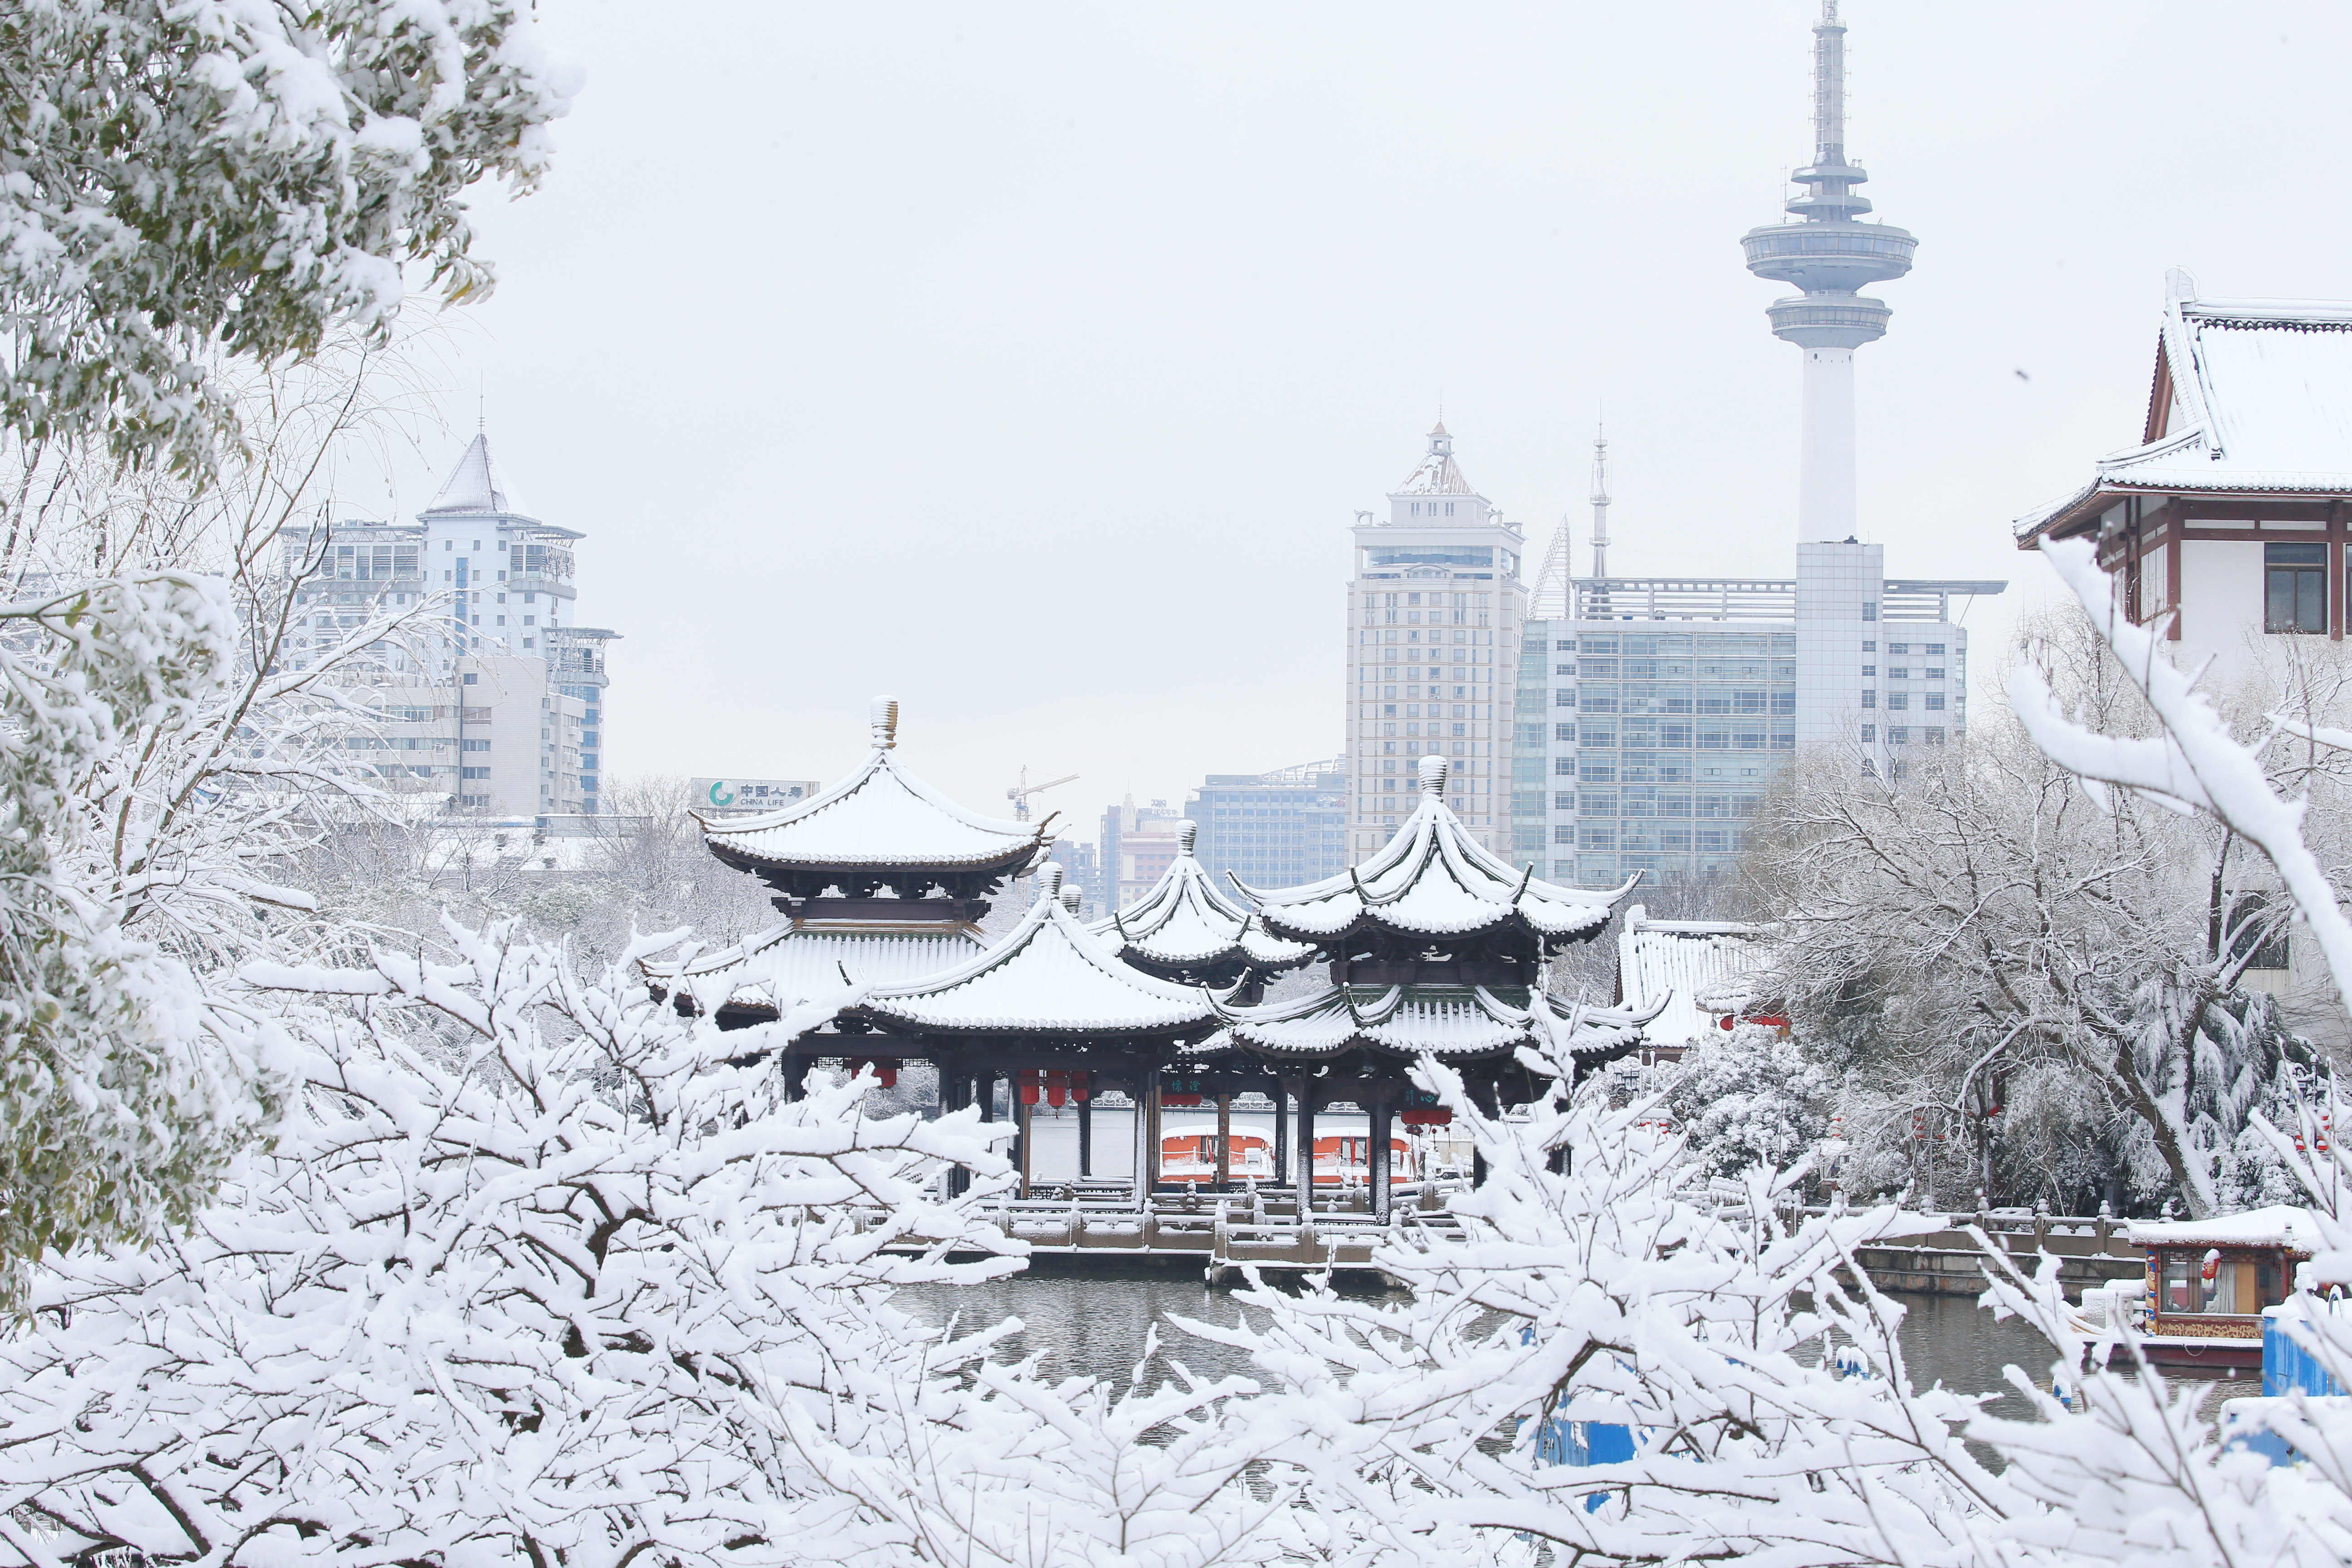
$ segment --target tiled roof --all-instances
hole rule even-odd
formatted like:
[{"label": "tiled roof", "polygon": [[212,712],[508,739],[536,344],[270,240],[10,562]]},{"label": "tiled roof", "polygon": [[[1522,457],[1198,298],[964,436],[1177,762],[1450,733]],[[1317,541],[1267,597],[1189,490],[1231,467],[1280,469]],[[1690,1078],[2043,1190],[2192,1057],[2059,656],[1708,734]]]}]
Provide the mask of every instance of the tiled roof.
[{"label": "tiled roof", "polygon": [[740,820],[702,822],[706,844],[721,858],[742,864],[824,868],[838,867],[976,868],[1022,862],[1043,847],[1043,828],[979,816],[946,800],[901,766],[894,755],[897,703],[887,698],[876,700],[876,746],[863,766],[828,791],[781,811]]},{"label": "tiled roof", "polygon": [[2105,491],[2352,493],[2352,301],[2200,300],[2182,295],[2166,302],[2158,342],[2174,397],[2167,429],[2154,440],[2100,458],[2091,483],[2017,520],[2016,532],[2026,538]]},{"label": "tiled roof", "polygon": [[1578,1010],[1554,997],[1515,1003],[1485,987],[1418,985],[1408,987],[1331,987],[1306,997],[1244,1007],[1219,1005],[1226,1033],[1202,1049],[1243,1047],[1287,1058],[1327,1058],[1358,1048],[1405,1059],[1429,1054],[1443,1059],[1493,1058],[1537,1043],[1538,1022],[1530,1006],[1544,1006],[1556,1025],[1576,1024],[1577,1033],[1571,1047],[1579,1055],[1613,1050],[1640,1039],[1649,1016],[1631,1007]]},{"label": "tiled roof", "polygon": [[1754,926],[1733,922],[1650,921],[1643,905],[1630,909],[1619,937],[1619,973],[1624,1005],[1634,1008],[1660,1007],[1654,1021],[1643,1033],[1649,1044],[1679,1047],[1705,1037],[1715,1028],[1717,1015],[1736,1007],[1743,992],[1739,980],[1757,963]]},{"label": "tiled roof", "polygon": [[706,1017],[725,1005],[775,1007],[780,1014],[800,1002],[858,983],[892,984],[914,979],[965,962],[982,949],[981,939],[969,928],[956,924],[935,931],[853,931],[800,928],[786,921],[734,945],[673,963],[646,963],[643,967],[647,978],[668,994],[681,989]]},{"label": "tiled roof", "polygon": [[1329,941],[1368,925],[1431,937],[1463,935],[1518,923],[1544,938],[1563,938],[1596,934],[1633,882],[1606,892],[1586,891],[1541,881],[1501,860],[1471,837],[1443,797],[1445,763],[1439,757],[1423,759],[1422,800],[1386,846],[1363,863],[1340,875],[1302,887],[1269,891],[1246,889],[1271,934],[1311,942]]},{"label": "tiled roof", "polygon": [[1177,823],[1178,852],[1153,889],[1137,903],[1089,926],[1091,932],[1115,952],[1168,965],[1203,965],[1241,956],[1261,966],[1290,966],[1312,957],[1316,950],[1309,943],[1282,941],[1265,932],[1256,917],[1220,891],[1194,852],[1196,826],[1188,820]]},{"label": "tiled roof", "polygon": [[1018,925],[994,946],[947,971],[908,982],[876,987],[851,1013],[907,1030],[961,1034],[1045,1033],[1081,1038],[1107,1035],[1207,1033],[1217,1017],[1210,992],[1150,976],[1118,960],[1059,900],[1060,869],[1049,863],[1039,872],[1039,896]]}]

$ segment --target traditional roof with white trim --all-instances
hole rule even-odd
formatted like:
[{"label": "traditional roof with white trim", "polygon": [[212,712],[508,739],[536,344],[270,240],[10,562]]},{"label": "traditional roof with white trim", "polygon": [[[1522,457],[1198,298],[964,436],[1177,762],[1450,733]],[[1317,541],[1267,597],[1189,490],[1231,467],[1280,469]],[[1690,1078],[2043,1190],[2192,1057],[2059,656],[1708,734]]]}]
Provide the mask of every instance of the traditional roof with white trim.
[{"label": "traditional roof with white trim", "polygon": [[1604,893],[1571,889],[1537,879],[1497,858],[1471,837],[1444,799],[1446,761],[1434,755],[1421,760],[1421,802],[1387,844],[1362,864],[1330,879],[1296,888],[1267,891],[1244,887],[1270,934],[1290,940],[1327,943],[1365,928],[1379,927],[1409,936],[1464,936],[1516,925],[1551,943],[1596,935],[1633,881]]},{"label": "traditional roof with white trim", "polygon": [[1741,922],[1650,921],[1644,906],[1636,905],[1628,911],[1619,937],[1619,981],[1622,1005],[1631,1008],[1657,1007],[1654,1021],[1643,1033],[1647,1044],[1664,1047],[1687,1047],[1715,1031],[1719,1015],[1735,1009],[1745,995],[1744,978],[1759,961],[1754,942],[1759,928]]},{"label": "traditional roof with white trim", "polygon": [[968,926],[943,924],[922,930],[856,930],[803,927],[788,920],[729,947],[668,963],[646,963],[641,966],[651,984],[667,996],[683,993],[696,1013],[708,1017],[724,1009],[772,1009],[780,1016],[797,1004],[856,984],[901,984],[966,962],[984,949],[979,935]]},{"label": "traditional roof with white trim", "polygon": [[698,816],[707,846],[720,858],[744,868],[929,868],[970,870],[1024,867],[1045,845],[1044,827],[978,816],[942,797],[905,769],[893,756],[898,703],[883,696],[873,702],[874,750],[861,768],[824,793],[782,810],[737,821],[715,821]]},{"label": "traditional roof with white trim", "polygon": [[1195,853],[1197,827],[1191,820],[1177,822],[1178,852],[1157,884],[1138,903],[1091,924],[1087,929],[1111,951],[1126,960],[1174,968],[1199,969],[1244,960],[1264,973],[1297,965],[1312,958],[1317,951],[1310,943],[1283,941],[1265,932],[1256,916],[1221,892]]},{"label": "traditional roof with white trim", "polygon": [[2091,483],[2016,521],[2016,534],[2026,541],[2054,526],[2081,521],[2084,509],[2102,510],[2105,496],[2166,492],[2233,495],[2305,492],[2315,497],[2352,493],[2352,300],[2200,300],[2185,273],[2169,277],[2144,444],[2100,458]]},{"label": "traditional roof with white trim", "polygon": [[845,1014],[898,1032],[930,1035],[1053,1035],[1080,1040],[1125,1036],[1204,1037],[1214,1028],[1217,1016],[1211,992],[1148,975],[1122,962],[1096,939],[1060,898],[1061,868],[1050,862],[1039,869],[1039,895],[1019,924],[993,947],[943,973],[875,989]]},{"label": "traditional roof with white trim", "polygon": [[[1573,1026],[1570,1052],[1579,1057],[1612,1053],[1635,1044],[1656,1009],[1578,1007],[1546,994],[1518,1006],[1484,986],[1338,986],[1309,996],[1245,1007],[1218,1006],[1227,1032],[1202,1048],[1205,1052],[1239,1047],[1275,1058],[1323,1060],[1355,1051],[1410,1060],[1427,1053],[1445,1061],[1512,1058],[1521,1047],[1537,1045],[1539,1027],[1548,1035]],[[1531,1007],[1546,1008],[1549,1020],[1538,1020]]]}]

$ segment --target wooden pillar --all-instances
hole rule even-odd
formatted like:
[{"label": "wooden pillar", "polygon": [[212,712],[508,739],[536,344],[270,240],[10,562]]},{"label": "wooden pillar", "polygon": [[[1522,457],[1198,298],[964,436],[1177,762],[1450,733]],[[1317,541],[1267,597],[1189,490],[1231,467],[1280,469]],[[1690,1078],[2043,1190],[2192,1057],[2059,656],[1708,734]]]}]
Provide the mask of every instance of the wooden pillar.
[{"label": "wooden pillar", "polygon": [[980,1121],[992,1124],[994,1121],[994,1090],[996,1076],[993,1070],[982,1070],[975,1078],[975,1093],[980,1110]]},{"label": "wooden pillar", "polygon": [[808,1068],[807,1060],[795,1053],[785,1052],[780,1059],[784,1079],[786,1102],[798,1102],[804,1098],[803,1079]]},{"label": "wooden pillar", "polygon": [[1274,1154],[1272,1164],[1274,1184],[1278,1184],[1289,1179],[1293,1173],[1289,1157],[1290,1142],[1289,1128],[1288,1081],[1276,1078],[1272,1097],[1275,1106]]},{"label": "wooden pillar", "polygon": [[1391,1107],[1384,1098],[1368,1105],[1370,1144],[1367,1152],[1370,1214],[1375,1223],[1386,1224],[1391,1216]]},{"label": "wooden pillar", "polygon": [[1221,1091],[1216,1097],[1217,1113],[1215,1190],[1224,1192],[1231,1188],[1231,1094]]},{"label": "wooden pillar", "polygon": [[1148,1110],[1147,1174],[1146,1192],[1155,1191],[1160,1178],[1162,1126],[1161,1076],[1159,1068],[1153,1068],[1147,1074]]},{"label": "wooden pillar", "polygon": [[1089,1091],[1089,1097],[1077,1102],[1076,1109],[1078,1159],[1078,1174],[1083,1179],[1092,1177],[1091,1095]]},{"label": "wooden pillar", "polygon": [[1486,1181],[1488,1167],[1482,1151],[1474,1144],[1471,1177],[1474,1188],[1483,1186]]},{"label": "wooden pillar", "polygon": [[1294,1154],[1298,1192],[1298,1211],[1302,1218],[1310,1212],[1314,1185],[1314,1106],[1312,1080],[1301,1079],[1296,1116],[1297,1135]]},{"label": "wooden pillar", "polygon": [[1016,1160],[1019,1174],[1018,1198],[1025,1200],[1031,1195],[1032,1168],[1032,1130],[1034,1107],[1024,1100],[1019,1095],[1016,1079],[1016,1089],[1012,1110],[1013,1118],[1017,1129],[1015,1143]]},{"label": "wooden pillar", "polygon": [[[940,1060],[939,1077],[941,1115],[953,1114],[968,1108],[971,1103],[971,1080],[962,1066],[950,1058]],[[947,1173],[947,1195],[951,1200],[961,1195],[969,1189],[971,1173],[964,1166],[958,1164],[950,1167]]]},{"label": "wooden pillar", "polygon": [[1136,1209],[1140,1213],[1148,1209],[1151,1177],[1154,1167],[1150,1105],[1157,1096],[1157,1072],[1153,1069],[1139,1069],[1130,1078],[1129,1091],[1133,1107],[1131,1180]]}]

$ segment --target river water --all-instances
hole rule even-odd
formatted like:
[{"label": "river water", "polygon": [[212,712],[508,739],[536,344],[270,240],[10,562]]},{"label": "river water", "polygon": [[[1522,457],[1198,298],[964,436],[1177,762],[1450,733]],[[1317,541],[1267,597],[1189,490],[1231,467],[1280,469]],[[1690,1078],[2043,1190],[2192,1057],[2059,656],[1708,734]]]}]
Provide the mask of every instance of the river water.
[{"label": "river water", "polygon": [[[1003,1345],[1000,1359],[1015,1360],[1036,1354],[1047,1376],[1088,1375],[1126,1378],[1142,1357],[1150,1331],[1157,1322],[1160,1342],[1145,1376],[1156,1384],[1176,1362],[1203,1379],[1253,1372],[1243,1352],[1186,1334],[1168,1320],[1173,1315],[1225,1326],[1236,1322],[1244,1310],[1230,1288],[1210,1289],[1196,1276],[1112,1263],[1084,1273],[1031,1272],[983,1285],[910,1287],[899,1300],[919,1319],[944,1328],[953,1319],[962,1331],[1017,1317],[1024,1328]],[[1924,1389],[1937,1384],[1965,1393],[2000,1393],[1988,1407],[1991,1414],[2025,1418],[2032,1408],[2006,1380],[2003,1368],[2013,1364],[2046,1388],[2055,1353],[2037,1331],[2014,1319],[2000,1321],[1969,1298],[1905,1294],[1897,1298],[1908,1309],[1899,1336],[1915,1387]],[[2259,1380],[2213,1380],[2203,1407],[2210,1418],[2222,1398],[2260,1394]]]}]

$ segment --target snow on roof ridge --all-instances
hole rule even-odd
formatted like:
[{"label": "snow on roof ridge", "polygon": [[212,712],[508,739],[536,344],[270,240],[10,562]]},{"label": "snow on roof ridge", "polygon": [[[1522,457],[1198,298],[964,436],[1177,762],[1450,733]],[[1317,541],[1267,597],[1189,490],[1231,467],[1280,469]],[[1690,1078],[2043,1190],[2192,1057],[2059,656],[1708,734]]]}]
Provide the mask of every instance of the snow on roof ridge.
[{"label": "snow on roof ridge", "polygon": [[[1002,940],[961,963],[919,979],[871,988],[859,1008],[909,1017],[913,1022],[967,1027],[1118,1029],[1161,1029],[1209,1023],[1215,1016],[1215,992],[1163,980],[1128,965],[1104,947],[1041,879],[1040,892],[1022,919]],[[1046,940],[1075,954],[1104,979],[1160,1007],[1123,1018],[1051,1016],[1054,1005],[1076,999],[1066,984],[1041,985],[1025,999],[1034,1005],[1018,1017],[949,1020],[935,1014],[927,1019],[903,1004],[938,997],[1034,961],[1039,943]]]},{"label": "snow on roof ridge", "polygon": [[795,862],[795,839],[817,839],[816,818],[858,798],[883,775],[911,799],[948,820],[957,831],[973,836],[972,841],[960,847],[950,843],[934,844],[919,856],[908,853],[905,846],[891,843],[853,844],[839,847],[818,843],[800,848],[799,859],[812,865],[873,865],[877,867],[979,864],[1028,845],[1033,849],[1043,845],[1045,827],[980,816],[939,794],[898,762],[894,735],[890,745],[877,742],[860,767],[820,795],[773,812],[737,821],[715,822],[696,814],[707,844],[779,863]]},{"label": "snow on roof ridge", "polygon": [[2174,302],[2180,314],[2217,324],[2239,322],[2274,324],[2352,325],[2352,300],[2305,299],[2226,299],[2197,298]]}]

